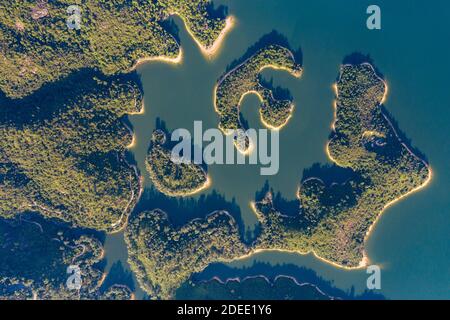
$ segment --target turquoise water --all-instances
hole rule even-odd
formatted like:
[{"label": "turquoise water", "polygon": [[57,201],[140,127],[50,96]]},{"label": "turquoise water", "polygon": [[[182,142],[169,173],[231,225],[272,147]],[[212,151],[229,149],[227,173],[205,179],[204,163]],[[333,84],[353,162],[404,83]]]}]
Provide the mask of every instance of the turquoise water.
[{"label": "turquoise water", "polygon": [[[250,228],[256,220],[248,205],[268,178],[271,187],[289,200],[293,200],[304,170],[316,163],[326,164],[328,160],[324,152],[333,116],[333,92],[331,87],[337,76],[344,57],[355,52],[369,54],[389,85],[389,93],[385,106],[414,146],[427,156],[434,173],[432,183],[426,188],[388,209],[379,220],[367,244],[367,250],[371,262],[382,267],[382,293],[389,298],[450,298],[450,179],[449,114],[450,101],[448,76],[450,72],[450,28],[445,23],[450,20],[450,3],[442,1],[376,1],[382,11],[382,31],[369,31],[366,27],[366,8],[372,2],[357,0],[338,1],[332,0],[305,1],[233,0],[229,1],[215,1],[215,5],[225,4],[237,22],[226,38],[219,54],[214,60],[209,61],[202,56],[199,49],[186,32],[180,19],[175,18],[184,55],[182,65],[173,65],[152,62],[141,66],[138,70],[144,89],[145,113],[129,117],[137,138],[135,147],[131,150],[144,177],[147,190],[152,185],[145,171],[144,161],[157,117],[164,120],[168,129],[185,128],[192,131],[194,120],[202,120],[204,129],[217,127],[218,118],[213,108],[213,89],[216,82],[232,61],[241,57],[247,49],[264,35],[274,30],[285,36],[294,49],[302,48],[304,73],[300,80],[280,71],[264,71],[264,77],[269,80],[273,77],[274,85],[289,89],[296,106],[293,117],[280,133],[280,171],[276,176],[268,177],[259,176],[259,166],[209,166],[208,171],[214,184],[202,194],[210,194],[213,189],[230,201],[234,198],[239,206],[244,223]],[[358,292],[365,289],[366,275],[364,270],[350,271],[335,268],[311,256],[276,253],[263,253],[245,260],[233,262],[230,266],[240,268],[252,265],[256,260],[277,264],[294,264],[310,268],[340,288],[347,289],[354,286]],[[248,96],[242,106],[242,111],[251,128],[262,128],[257,112],[258,100],[253,96]],[[171,212],[170,215],[182,215],[184,212]]]}]

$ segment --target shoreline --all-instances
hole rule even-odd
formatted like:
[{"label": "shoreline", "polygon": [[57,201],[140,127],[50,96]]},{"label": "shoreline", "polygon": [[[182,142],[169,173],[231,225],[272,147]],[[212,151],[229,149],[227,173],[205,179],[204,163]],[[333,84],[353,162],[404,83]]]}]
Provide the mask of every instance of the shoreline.
[{"label": "shoreline", "polygon": [[[152,175],[153,175],[151,171],[147,170],[149,174],[151,182],[154,185],[158,192],[170,197],[180,197],[182,198],[192,196],[197,194],[207,189],[212,185],[212,181],[209,175],[205,172],[203,168],[201,168],[205,174],[206,180],[203,185],[193,190],[186,193],[177,193],[169,191],[163,190],[166,187],[164,187],[160,189],[156,186],[160,183],[158,181],[157,179],[152,177]],[[158,182],[155,183],[154,179]]]},{"label": "shoreline", "polygon": [[[369,262],[368,258],[365,254],[363,258],[360,262],[358,266],[354,267],[350,267],[341,265],[337,263],[326,259],[320,256],[312,249],[306,252],[302,252],[297,250],[281,249],[255,249],[247,254],[236,258],[231,260],[230,262],[234,261],[238,261],[249,258],[255,254],[266,252],[274,252],[291,253],[298,254],[304,256],[311,254],[316,258],[321,261],[327,264],[335,267],[340,269],[351,270],[360,270],[368,265],[365,264]],[[254,201],[250,202],[250,207],[258,219],[261,214],[257,210]],[[287,216],[280,213],[281,216],[287,217]]]},{"label": "shoreline", "polygon": [[245,281],[255,279],[262,279],[268,283],[269,285],[273,285],[278,279],[283,278],[289,279],[294,282],[294,284],[300,287],[306,286],[310,286],[314,288],[321,294],[331,299],[332,300],[336,300],[337,298],[329,295],[324,292],[316,285],[309,282],[305,282],[301,283],[298,281],[296,277],[282,274],[275,276],[273,282],[266,276],[262,274],[258,274],[260,275],[256,275],[241,277],[232,277],[222,280],[219,276],[215,276],[205,280],[200,280],[199,283],[207,283],[212,281],[216,281],[223,285],[225,285],[233,281],[240,283],[240,284]]},{"label": "shoreline", "polygon": [[[163,56],[147,57],[138,59],[134,64],[129,70],[128,72],[130,72],[134,71],[140,66],[149,62],[154,62],[152,61],[161,62],[165,62],[167,63],[176,65],[182,63],[183,59],[183,50],[180,46],[178,56],[174,58]],[[128,113],[131,114],[137,114],[135,113]]]},{"label": "shoreline", "polygon": [[[215,112],[220,116],[222,115],[217,106],[217,89],[228,76],[249,61],[253,57],[250,57],[229,71],[218,80],[213,89],[213,104]],[[288,124],[289,120],[292,118],[295,107],[295,105],[291,100],[291,108],[290,113],[286,120],[282,124],[277,127],[271,125],[266,122],[263,118],[260,110],[258,110],[261,123],[268,129],[275,131],[279,131]],[[298,71],[294,71],[291,69],[285,67],[281,67],[271,64],[269,64],[264,66],[259,69],[258,73],[260,73],[266,69],[270,69],[288,72],[289,74],[298,79],[302,76],[303,72],[303,68]],[[238,108],[240,111],[240,106],[245,97],[250,94],[255,94],[258,98],[260,102],[263,102],[264,100],[260,93],[256,90],[250,90],[243,93],[240,98],[238,104]],[[249,153],[242,152],[238,148],[238,151],[245,155]],[[270,93],[274,101],[273,93],[270,89]],[[295,61],[292,52],[289,51],[292,56],[293,61]],[[222,129],[221,131],[226,134]]]},{"label": "shoreline", "polygon": [[202,54],[207,60],[211,60],[219,53],[223,43],[228,33],[232,30],[236,23],[236,19],[233,15],[228,16],[225,20],[225,25],[212,45],[209,47],[204,46],[197,38],[189,27],[184,18],[176,12],[171,12],[170,14],[171,16],[175,15],[179,17],[182,21],[185,27],[186,31],[194,41],[199,48]]},{"label": "shoreline", "polygon": [[[400,144],[414,157],[424,164],[428,171],[428,177],[422,184],[415,188],[388,202],[377,215],[375,219],[368,229],[364,237],[364,243],[365,245],[375,228],[376,225],[386,210],[407,197],[425,188],[429,185],[432,179],[433,173],[431,166],[424,160],[415,155],[410,149],[402,140],[398,135],[392,123],[382,111],[381,113],[386,121],[387,121],[389,126],[393,131]],[[384,85],[385,91],[381,101],[376,107],[381,107],[387,99],[389,88],[387,82],[378,75],[372,64],[365,62],[360,65],[365,65],[370,66],[376,76]],[[339,97],[337,83],[333,83],[332,87],[336,96],[336,98],[333,103],[334,112],[333,119],[331,126],[332,129],[335,133],[335,125],[337,121],[337,100]],[[370,261],[364,246],[363,253],[363,257],[360,262],[360,266],[363,267],[367,266]],[[340,166],[338,161],[331,156],[329,149],[330,138],[326,144],[325,151],[328,158],[337,165]],[[350,64],[344,64],[341,66],[353,66]]]}]

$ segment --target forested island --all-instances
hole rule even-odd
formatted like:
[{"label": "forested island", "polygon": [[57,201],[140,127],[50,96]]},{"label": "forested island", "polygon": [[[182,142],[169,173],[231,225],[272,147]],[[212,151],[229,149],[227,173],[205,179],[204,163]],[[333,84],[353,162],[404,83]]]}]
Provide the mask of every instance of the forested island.
[{"label": "forested island", "polygon": [[165,145],[169,143],[167,141],[166,133],[160,129],[153,131],[151,145],[147,156],[146,165],[147,170],[153,183],[158,190],[168,196],[188,196],[196,193],[208,187],[209,185],[209,179],[207,174],[203,168],[199,165],[194,163],[182,163],[180,158],[180,163],[173,162],[171,148]]},{"label": "forested island", "polygon": [[224,33],[231,25],[231,18],[226,19],[221,13],[212,11],[209,0],[160,0],[156,1],[88,0],[78,5],[80,12],[80,28],[69,29],[66,21],[73,22],[72,13],[67,12],[69,6],[75,4],[60,0],[56,1],[38,0],[13,0],[0,5],[0,90],[10,97],[19,98],[27,96],[47,83],[59,80],[73,72],[85,68],[95,68],[108,75],[129,71],[139,60],[153,58],[176,59],[180,53],[180,47],[175,38],[162,25],[170,15],[177,15],[181,17],[190,33],[194,36],[196,41],[207,54],[214,54]]},{"label": "forested island", "polygon": [[136,168],[128,164],[125,157],[127,146],[132,142],[132,134],[120,119],[127,114],[139,111],[142,104],[140,91],[135,81],[129,79],[101,77],[88,72],[83,72],[40,90],[35,94],[19,100],[0,100],[0,179],[2,186],[0,190],[0,216],[9,218],[24,211],[37,211],[48,217],[56,217],[80,227],[86,227],[110,232],[119,230],[123,227],[140,194],[140,182]]},{"label": "forested island", "polygon": [[312,251],[318,256],[340,266],[353,268],[367,264],[364,249],[365,241],[373,224],[385,208],[411,193],[425,186],[431,178],[431,170],[426,162],[413,153],[401,140],[388,117],[384,113],[381,107],[388,87],[369,63],[356,65],[343,65],[336,85],[337,95],[334,129],[327,148],[328,155],[337,166],[349,169],[353,172],[344,183],[327,185],[320,178],[312,177],[302,182],[298,192],[300,207],[299,216],[288,217],[277,211],[272,205],[270,196],[255,206],[263,220],[263,234],[257,246],[264,249],[271,248],[305,253]]},{"label": "forested island", "polygon": [[250,93],[256,94],[262,102],[259,110],[262,122],[266,126],[272,129],[278,129],[284,126],[288,121],[291,116],[293,109],[292,101],[288,100],[275,100],[272,90],[262,85],[259,76],[262,71],[267,68],[286,70],[295,77],[300,77],[302,70],[300,64],[296,62],[293,53],[288,49],[279,45],[269,45],[260,49],[253,55],[221,77],[216,86],[215,95],[215,107],[216,111],[220,116],[219,128],[225,133],[239,129],[246,130],[241,122],[240,115],[240,105],[244,96]]},{"label": "forested island", "polygon": [[327,184],[318,177],[310,177],[302,182],[298,191],[299,207],[297,215],[287,215],[276,208],[270,192],[252,205],[260,223],[258,236],[250,245],[243,242],[236,227],[236,220],[224,212],[215,213],[204,220],[196,220],[178,229],[174,229],[164,212],[157,211],[142,213],[135,218],[127,230],[127,240],[130,256],[130,263],[144,289],[154,298],[171,298],[177,288],[194,273],[201,271],[211,262],[228,261],[241,258],[262,250],[278,250],[302,253],[314,252],[318,257],[339,267],[354,268],[365,266],[367,262],[364,251],[364,245],[371,228],[384,209],[405,196],[424,187],[431,178],[431,170],[426,162],[413,153],[400,138],[389,119],[383,111],[382,104],[387,90],[385,82],[380,78],[370,64],[342,65],[337,87],[336,116],[327,152],[338,168],[347,170],[348,178],[345,182]]},{"label": "forested island", "polygon": [[[102,244],[95,234],[81,232],[57,221],[44,219],[35,215],[22,215],[12,219],[6,219],[0,218],[0,254],[2,258],[0,262],[0,299],[21,299],[57,300],[74,299],[129,299],[133,297],[130,289],[123,284],[114,284],[107,288],[101,288],[105,276],[102,270],[103,249]],[[70,289],[67,283],[71,274],[66,269],[71,265],[79,266],[81,275],[80,289]]]}]

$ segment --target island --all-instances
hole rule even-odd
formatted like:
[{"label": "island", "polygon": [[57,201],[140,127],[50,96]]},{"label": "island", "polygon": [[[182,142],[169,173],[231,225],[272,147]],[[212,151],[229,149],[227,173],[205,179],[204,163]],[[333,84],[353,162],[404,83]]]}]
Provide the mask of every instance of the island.
[{"label": "island", "polygon": [[254,206],[262,222],[262,235],[256,245],[257,249],[275,249],[305,253],[312,252],[319,257],[337,266],[348,268],[364,267],[369,262],[364,247],[373,225],[384,210],[399,200],[426,186],[431,179],[432,171],[428,164],[414,153],[402,140],[383,109],[382,105],[387,91],[387,86],[369,62],[356,65],[343,65],[336,86],[335,118],[332,135],[327,147],[327,155],[338,167],[350,169],[350,174],[346,182],[327,184],[318,177],[311,177],[303,181],[298,191],[299,214],[295,216],[284,215],[275,208],[270,194]]},{"label": "island", "polygon": [[179,61],[181,50],[175,36],[161,26],[172,15],[178,15],[183,19],[189,32],[194,38],[204,54],[210,57],[216,53],[225,35],[233,25],[233,17],[226,17],[217,10],[213,11],[209,0],[183,0],[131,1],[88,0],[78,5],[79,13],[79,28],[67,26],[74,21],[74,11],[67,12],[70,4],[61,1],[33,0],[13,0],[3,7],[0,16],[0,88],[8,97],[22,98],[41,88],[46,83],[58,81],[75,71],[87,68],[94,68],[107,75],[111,75],[130,71],[140,62],[147,60]]},{"label": "island", "polygon": [[0,216],[9,218],[26,211],[36,211],[47,217],[61,219],[77,226],[112,232],[122,229],[126,223],[127,217],[138,200],[141,192],[140,180],[136,167],[128,163],[126,159],[127,146],[132,142],[132,134],[129,128],[122,122],[122,118],[127,114],[139,111],[142,106],[142,99],[139,87],[134,80],[125,77],[111,78],[87,71],[75,74],[64,80],[51,85],[28,97],[17,100],[0,100],[0,177],[2,184],[0,191]]},{"label": "island", "polygon": [[[245,96],[252,93],[257,95],[261,101],[261,105],[259,109],[262,123],[267,127],[271,129],[279,129],[285,125],[291,116],[294,106],[291,100],[275,100],[272,90],[262,86],[259,76],[262,71],[267,68],[278,69],[287,71],[292,75],[296,77],[300,77],[302,72],[302,68],[295,60],[293,53],[288,49],[282,46],[271,44],[260,49],[253,55],[224,75],[219,80],[215,88],[215,109],[220,117],[219,127],[225,134],[229,134],[236,130],[246,130],[241,122],[240,115],[240,104]],[[239,141],[245,138],[238,136],[238,143],[235,144],[239,151],[245,152],[250,144],[248,141]]]},{"label": "island", "polygon": [[190,162],[186,163],[179,161],[173,161],[171,149],[167,146],[166,133],[159,128],[152,133],[152,141],[146,161],[146,167],[152,181],[157,190],[166,195],[174,197],[179,196],[186,197],[204,190],[210,186],[210,181],[207,174],[201,165]]},{"label": "island", "polygon": [[[104,271],[100,266],[99,262],[103,262],[104,253],[99,234],[92,231],[72,228],[54,219],[45,219],[34,214],[24,214],[13,219],[0,218],[0,254],[2,258],[0,264],[0,300],[7,299],[61,300],[98,299],[132,299],[133,296],[130,289],[126,285],[116,283],[107,288],[103,288],[102,284],[105,277]],[[70,277],[73,271],[68,272],[68,266],[77,266],[81,273],[81,288],[70,288],[67,283],[72,283]]]}]

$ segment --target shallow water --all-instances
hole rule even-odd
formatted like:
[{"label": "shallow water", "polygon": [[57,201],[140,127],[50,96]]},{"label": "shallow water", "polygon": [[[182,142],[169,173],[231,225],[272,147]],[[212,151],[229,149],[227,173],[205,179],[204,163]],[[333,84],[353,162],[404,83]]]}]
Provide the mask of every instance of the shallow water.
[{"label": "shallow water", "polygon": [[[450,29],[444,22],[450,20],[450,3],[442,1],[377,1],[382,10],[382,31],[369,31],[365,26],[367,1],[354,0],[342,2],[329,0],[309,1],[232,0],[228,1],[216,1],[215,5],[224,4],[238,22],[225,39],[218,57],[208,61],[186,32],[180,19],[175,18],[184,55],[181,65],[153,62],[140,66],[138,70],[144,90],[145,114],[129,116],[136,138],[136,144],[131,151],[145,180],[146,190],[151,187],[144,161],[157,117],[166,122],[167,129],[186,128],[192,132],[194,120],[202,120],[204,128],[217,128],[218,117],[213,108],[213,89],[216,81],[233,61],[239,58],[264,35],[274,30],[286,36],[292,48],[302,50],[304,72],[299,80],[282,71],[265,71],[264,76],[268,81],[273,77],[274,85],[289,89],[296,105],[293,117],[280,133],[280,171],[276,176],[259,176],[259,166],[245,165],[215,165],[207,167],[213,185],[201,194],[208,196],[214,189],[229,202],[234,198],[239,207],[245,225],[250,227],[257,221],[248,204],[267,181],[276,192],[281,192],[284,198],[293,200],[304,171],[316,163],[330,163],[324,151],[333,117],[333,92],[331,87],[337,76],[344,57],[355,52],[369,54],[389,85],[389,93],[385,106],[414,147],[426,155],[434,174],[432,182],[427,188],[409,197],[387,210],[379,220],[367,244],[367,250],[371,263],[382,266],[382,293],[389,298],[450,298],[450,201],[448,196],[450,189],[450,150],[448,141],[450,114],[448,110],[450,103],[448,84],[450,45],[449,41]],[[365,270],[349,271],[333,267],[310,255],[299,255],[268,252],[228,264],[236,268],[249,267],[254,261],[263,261],[275,264],[293,264],[310,268],[325,279],[332,280],[337,287],[347,289],[353,286],[358,292],[365,289],[366,277]],[[242,113],[251,128],[262,128],[258,114],[258,99],[254,96],[247,96],[242,105]],[[108,237],[107,252],[110,261],[125,259],[124,247],[114,245]],[[170,216],[183,220],[183,210],[175,210]],[[259,270],[249,269],[253,274]]]}]

